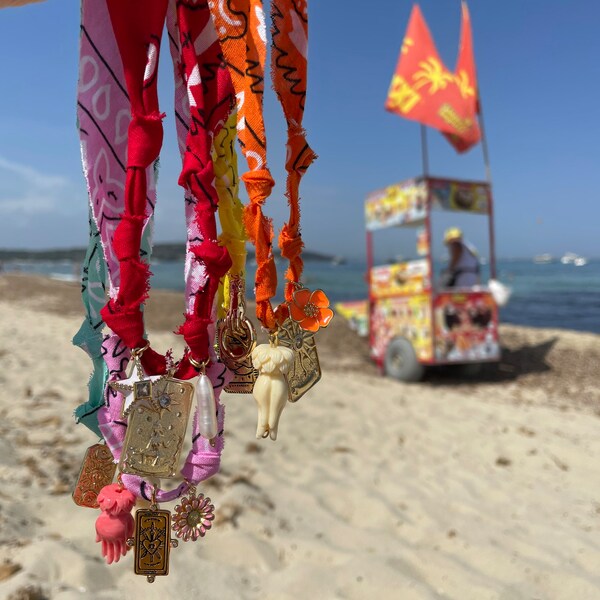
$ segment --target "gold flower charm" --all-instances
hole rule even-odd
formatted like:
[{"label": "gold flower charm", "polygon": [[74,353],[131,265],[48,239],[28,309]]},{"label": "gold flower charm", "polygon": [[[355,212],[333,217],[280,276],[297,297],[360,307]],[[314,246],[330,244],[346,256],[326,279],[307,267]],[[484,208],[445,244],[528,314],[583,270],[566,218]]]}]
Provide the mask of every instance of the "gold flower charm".
[{"label": "gold flower charm", "polygon": [[214,507],[211,503],[211,499],[200,493],[197,497],[195,488],[191,488],[188,496],[183,497],[180,505],[175,506],[175,511],[172,528],[176,536],[184,541],[195,541],[200,537],[204,537],[206,531],[211,528],[214,517]]}]

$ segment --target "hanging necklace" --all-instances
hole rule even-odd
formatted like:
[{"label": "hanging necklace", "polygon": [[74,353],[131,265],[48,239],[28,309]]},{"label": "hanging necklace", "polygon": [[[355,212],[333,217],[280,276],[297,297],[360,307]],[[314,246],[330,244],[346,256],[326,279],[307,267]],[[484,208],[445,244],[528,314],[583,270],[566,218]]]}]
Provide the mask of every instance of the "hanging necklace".
[{"label": "hanging necklace", "polygon": [[[296,401],[320,376],[313,334],[333,317],[323,291],[310,292],[300,284],[302,269],[298,187],[303,173],[315,157],[302,132],[306,71],[304,38],[307,32],[306,3],[281,0],[272,4],[273,82],[288,124],[287,193],[291,214],[278,239],[282,255],[289,261],[284,303],[274,310],[270,302],[276,291],[277,276],[272,249],[273,227],[262,208],[274,184],[266,163],[266,140],[262,107],[266,53],[266,30],[261,0],[231,0],[225,9],[222,3],[200,4],[178,0],[83,1],[82,18],[100,17],[98,29],[114,37],[106,46],[122,66],[121,78],[98,56],[115,81],[110,84],[131,117],[124,135],[122,111],[116,115],[114,137],[127,142],[127,153],[116,151],[93,118],[99,96],[95,95],[79,106],[96,128],[91,138],[103,137],[106,147],[99,143],[84,158],[94,157],[94,166],[86,170],[91,191],[102,151],[109,149],[125,176],[119,195],[102,188],[111,210],[100,210],[89,193],[106,261],[109,299],[100,316],[114,333],[104,338],[102,349],[110,379],[102,407],[96,411],[99,429],[120,471],[115,485],[108,470],[102,474],[108,485],[87,495],[87,506],[98,505],[102,512],[95,529],[107,562],[118,561],[132,546],[136,571],[152,580],[168,573],[169,550],[178,543],[170,538],[171,529],[184,541],[199,539],[210,527],[215,511],[209,499],[196,492],[196,485],[217,472],[220,463],[224,413],[218,395],[234,374],[232,391],[254,391],[259,411],[257,437],[277,438],[279,417],[288,400]],[[142,307],[149,293],[149,268],[142,244],[155,205],[153,167],[162,146],[162,126],[157,93],[157,70],[162,30],[166,18],[175,69],[175,108],[183,167],[179,182],[185,190],[187,231],[186,258],[186,315],[180,330],[188,347],[180,362],[154,351],[146,337]],[[258,264],[255,285],[258,318],[271,340],[255,348],[255,332],[245,315],[245,236],[255,245]],[[193,401],[194,386],[186,380],[196,377],[196,410],[193,420],[192,447],[181,470],[182,482],[172,490],[160,489],[160,479],[175,477]],[[239,201],[233,144],[235,129],[250,170],[242,176],[250,201],[244,209]],[[86,456],[87,474],[106,466],[106,453],[98,450]],[[136,495],[151,502],[150,508],[137,510],[135,524],[130,514]],[[184,496],[172,523],[170,513],[158,505]],[[224,278],[219,304],[219,325],[215,328],[214,299]],[[238,102],[237,117],[229,117],[234,91]],[[218,237],[215,215],[220,204],[221,233]],[[126,378],[122,370],[129,360],[131,369]],[[223,364],[213,350],[214,339]],[[90,38],[90,48],[99,51]]]}]

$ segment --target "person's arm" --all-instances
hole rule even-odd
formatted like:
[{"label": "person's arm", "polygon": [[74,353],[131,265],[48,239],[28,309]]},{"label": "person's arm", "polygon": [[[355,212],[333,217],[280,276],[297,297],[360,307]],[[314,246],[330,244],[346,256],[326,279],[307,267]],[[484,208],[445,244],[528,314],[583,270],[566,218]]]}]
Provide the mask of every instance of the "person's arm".
[{"label": "person's arm", "polygon": [[450,259],[448,269],[450,272],[454,272],[459,261],[461,257],[463,250],[462,244],[454,243],[449,246]]}]

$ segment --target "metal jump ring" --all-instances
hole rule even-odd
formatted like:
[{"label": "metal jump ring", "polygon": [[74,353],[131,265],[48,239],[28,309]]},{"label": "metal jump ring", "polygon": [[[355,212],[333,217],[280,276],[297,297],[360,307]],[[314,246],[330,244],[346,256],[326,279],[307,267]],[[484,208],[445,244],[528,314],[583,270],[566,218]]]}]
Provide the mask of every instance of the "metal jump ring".
[{"label": "metal jump ring", "polygon": [[206,368],[210,361],[210,359],[206,359],[206,360],[201,362],[196,360],[190,355],[188,359],[191,365],[201,372],[204,372]]}]

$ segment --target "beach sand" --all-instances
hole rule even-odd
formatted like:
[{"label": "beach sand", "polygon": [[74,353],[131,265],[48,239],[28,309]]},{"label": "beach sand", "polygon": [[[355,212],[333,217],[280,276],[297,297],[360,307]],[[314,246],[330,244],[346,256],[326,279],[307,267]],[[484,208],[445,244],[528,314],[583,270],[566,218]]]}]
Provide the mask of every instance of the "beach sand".
[{"label": "beach sand", "polygon": [[[171,554],[171,574],[151,585],[134,573],[131,554],[110,567],[103,564],[93,528],[98,511],[74,506],[70,495],[85,449],[97,441],[89,431],[72,420],[73,409],[84,399],[90,364],[86,354],[69,344],[82,319],[78,286],[30,276],[0,275],[0,598],[105,599],[121,598],[320,599],[593,600],[600,597],[600,371],[600,336],[562,331],[503,326],[504,359],[473,381],[459,381],[449,371],[431,374],[423,384],[407,385],[380,377],[367,356],[367,346],[338,319],[317,338],[324,371],[322,383],[283,413],[277,442],[255,439],[256,411],[252,397],[223,395],[227,409],[226,440],[221,473],[201,487],[217,507],[217,523],[201,542],[182,544]],[[183,313],[180,295],[154,291],[147,313],[152,345],[163,350],[182,342],[170,333]]]}]

